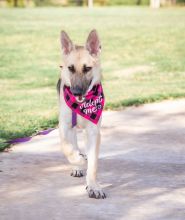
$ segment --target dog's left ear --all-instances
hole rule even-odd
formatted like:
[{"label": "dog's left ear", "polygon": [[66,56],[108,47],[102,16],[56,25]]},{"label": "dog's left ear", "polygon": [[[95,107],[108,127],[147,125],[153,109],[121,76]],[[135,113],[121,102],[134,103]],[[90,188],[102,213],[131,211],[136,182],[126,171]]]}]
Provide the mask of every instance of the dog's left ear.
[{"label": "dog's left ear", "polygon": [[96,30],[92,30],[89,35],[87,39],[86,45],[86,49],[88,50],[91,55],[97,55],[99,54],[101,50],[101,46],[99,38]]}]

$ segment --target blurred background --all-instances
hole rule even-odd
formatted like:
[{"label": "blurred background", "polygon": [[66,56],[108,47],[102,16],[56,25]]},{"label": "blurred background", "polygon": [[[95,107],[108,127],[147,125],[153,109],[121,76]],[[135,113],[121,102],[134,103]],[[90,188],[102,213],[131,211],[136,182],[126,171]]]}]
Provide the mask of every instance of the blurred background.
[{"label": "blurred background", "polygon": [[64,29],[75,43],[84,45],[89,32],[94,28],[98,30],[102,45],[102,55],[103,83],[106,99],[105,110],[117,110],[124,107],[168,99],[185,97],[185,13],[184,0],[85,0],[0,0],[0,150],[9,145],[4,142],[10,139],[32,135],[40,130],[58,126],[58,103],[56,91],[56,83],[60,74],[61,56],[60,37],[60,31]]},{"label": "blurred background", "polygon": [[65,7],[74,6],[87,6],[92,7],[93,5],[96,6],[106,6],[125,5],[150,5],[153,7],[167,6],[174,5],[183,5],[185,2],[185,0],[0,0],[0,2],[1,6],[16,7],[24,7],[43,6],[61,6]]}]

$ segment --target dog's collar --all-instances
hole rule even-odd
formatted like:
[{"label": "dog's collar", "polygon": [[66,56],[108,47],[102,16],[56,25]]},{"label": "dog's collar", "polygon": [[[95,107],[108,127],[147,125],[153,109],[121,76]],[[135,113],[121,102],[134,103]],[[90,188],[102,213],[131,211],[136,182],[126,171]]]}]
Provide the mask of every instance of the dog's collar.
[{"label": "dog's collar", "polygon": [[72,111],[72,127],[76,126],[77,122],[77,114],[94,123],[95,124],[97,124],[102,113],[102,112],[104,105],[105,100],[104,97],[103,89],[101,84],[95,84],[92,89],[86,94],[85,99],[83,102],[79,102],[77,101],[75,96],[72,93],[70,89],[70,87],[64,85],[63,89],[63,93],[65,101],[68,106]]}]

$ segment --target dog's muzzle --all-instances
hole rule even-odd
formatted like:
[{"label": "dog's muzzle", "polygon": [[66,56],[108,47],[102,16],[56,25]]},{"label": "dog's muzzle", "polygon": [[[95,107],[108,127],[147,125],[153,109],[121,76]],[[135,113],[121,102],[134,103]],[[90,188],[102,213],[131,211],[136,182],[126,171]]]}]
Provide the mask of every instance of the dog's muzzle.
[{"label": "dog's muzzle", "polygon": [[84,91],[81,87],[77,86],[75,87],[71,87],[71,91],[74,96],[82,96],[84,93]]},{"label": "dog's muzzle", "polygon": [[72,94],[75,96],[77,101],[79,102],[83,102],[85,99],[86,92],[87,92],[90,85],[92,81],[91,79],[90,81],[87,85],[89,86],[83,86],[85,87],[77,85],[76,86],[72,86],[71,89]]},{"label": "dog's muzzle", "polygon": [[75,96],[77,101],[79,102],[83,102],[85,99],[84,94],[85,96],[85,92],[84,89],[78,86],[74,87],[71,87],[71,91],[74,96]]}]

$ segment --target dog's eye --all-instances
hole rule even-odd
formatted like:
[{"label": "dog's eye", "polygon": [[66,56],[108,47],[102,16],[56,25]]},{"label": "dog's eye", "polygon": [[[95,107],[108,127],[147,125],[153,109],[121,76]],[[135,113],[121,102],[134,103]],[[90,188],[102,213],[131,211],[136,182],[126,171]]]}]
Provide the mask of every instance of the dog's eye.
[{"label": "dog's eye", "polygon": [[70,65],[72,66],[68,66],[69,71],[73,73],[75,73],[75,69],[74,65]]},{"label": "dog's eye", "polygon": [[93,67],[89,67],[85,65],[83,67],[83,73],[85,73],[89,72],[92,68]]}]

